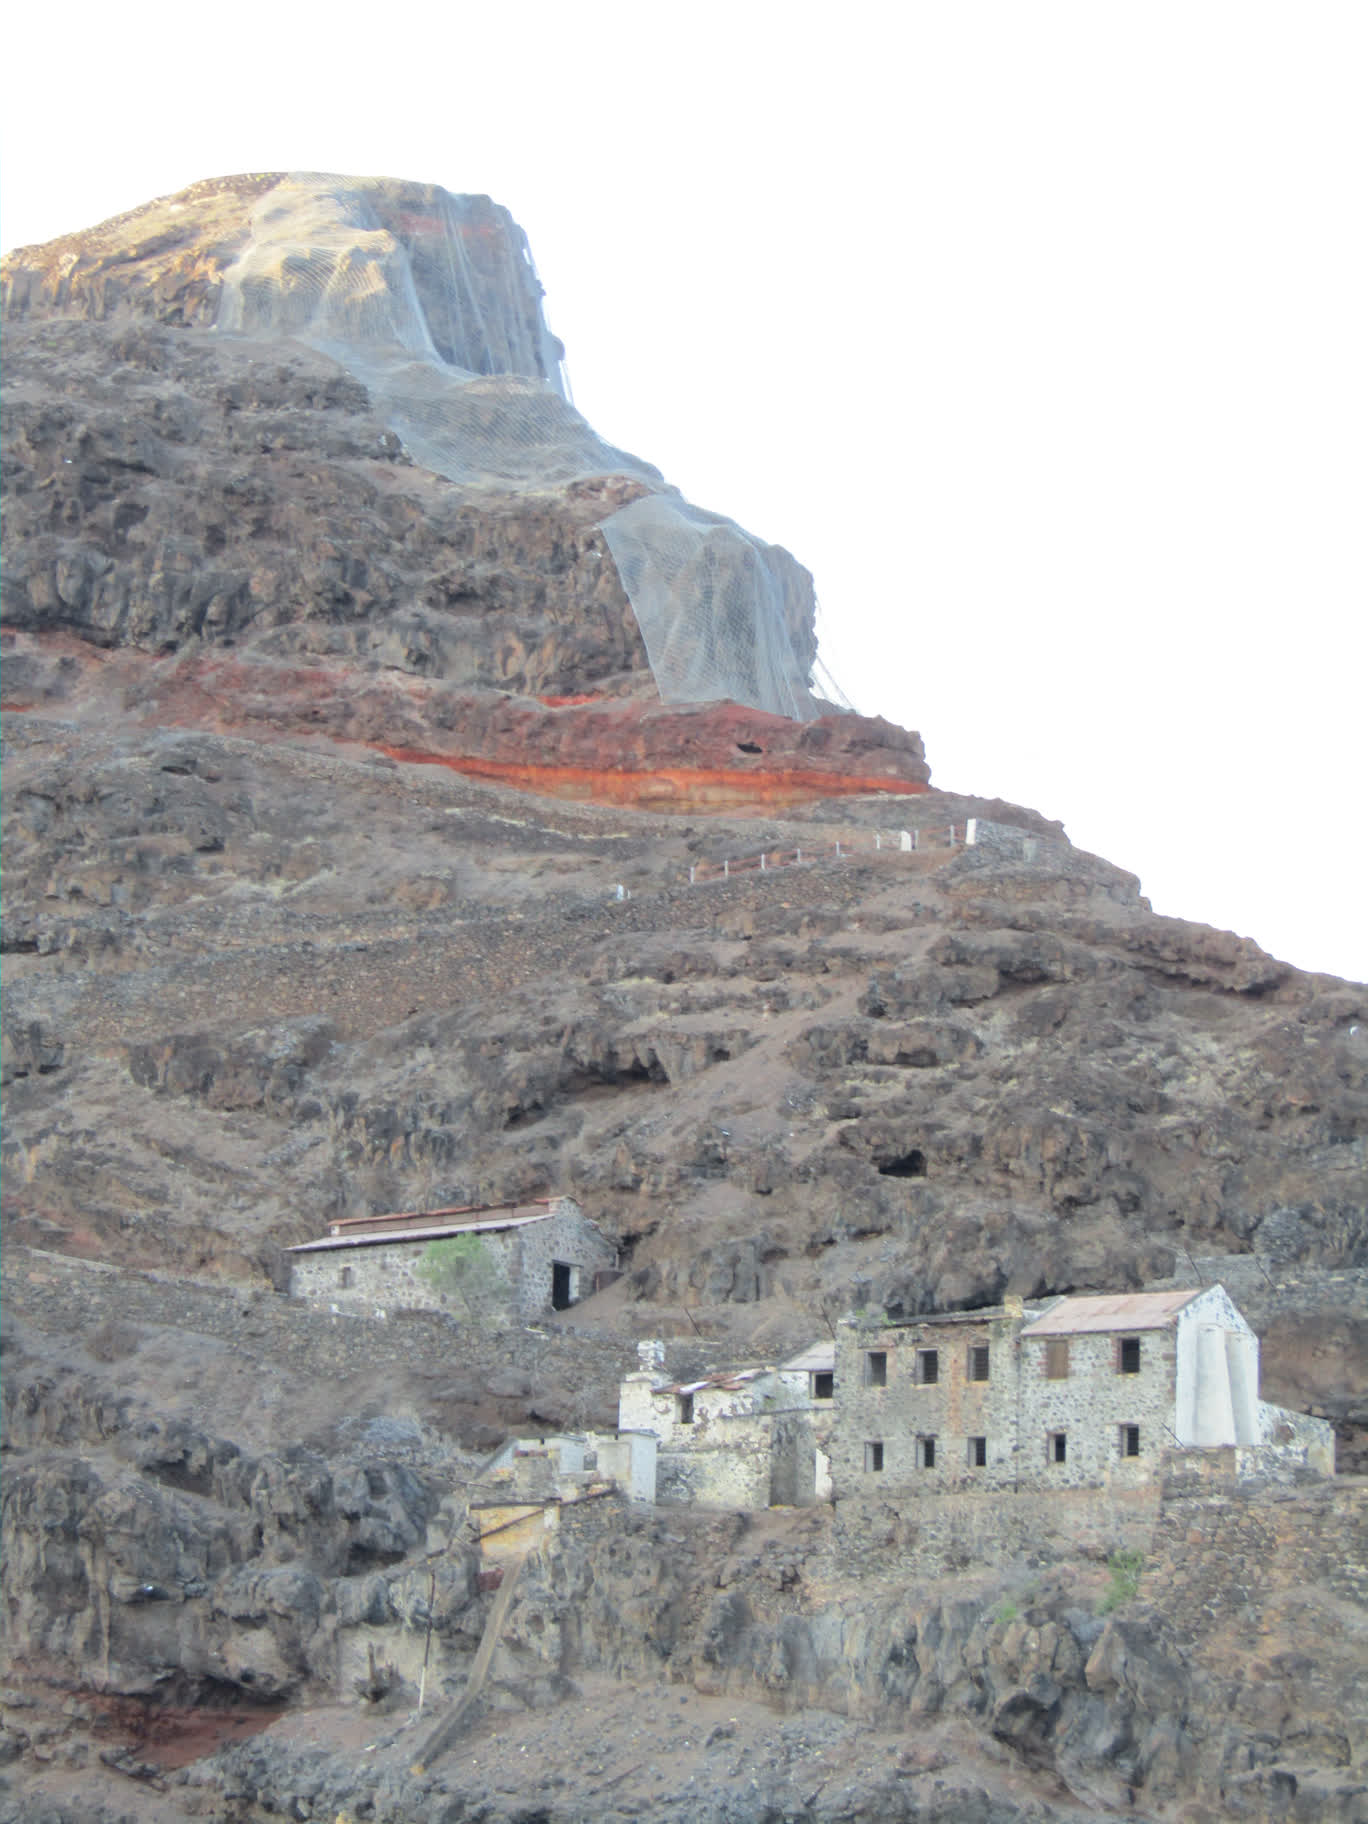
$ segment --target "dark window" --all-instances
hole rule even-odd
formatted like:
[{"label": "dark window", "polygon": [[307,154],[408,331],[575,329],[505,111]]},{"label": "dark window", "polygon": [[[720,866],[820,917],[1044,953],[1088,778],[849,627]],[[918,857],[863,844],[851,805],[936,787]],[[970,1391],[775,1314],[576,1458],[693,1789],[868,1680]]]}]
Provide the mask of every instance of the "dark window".
[{"label": "dark window", "polygon": [[694,1400],[692,1394],[680,1394],[677,1398],[677,1416],[679,1424],[692,1424],[694,1420]]},{"label": "dark window", "polygon": [[1126,1457],[1140,1457],[1140,1426],[1127,1424],[1120,1427],[1120,1436],[1121,1456]]},{"label": "dark window", "polygon": [[1069,1378],[1069,1345],[1067,1339],[1051,1339],[1046,1342],[1044,1358],[1044,1378],[1055,1380]]},{"label": "dark window", "polygon": [[560,1310],[566,1309],[575,1302],[575,1270],[570,1263],[552,1261],[552,1301],[553,1309]]},{"label": "dark window", "polygon": [[1061,1464],[1066,1461],[1067,1447],[1067,1441],[1065,1432],[1055,1432],[1048,1435],[1048,1459],[1054,1463]]},{"label": "dark window", "polygon": [[987,1462],[986,1441],[986,1436],[976,1436],[968,1438],[968,1463],[970,1467],[985,1467]]},{"label": "dark window", "polygon": [[938,1351],[934,1349],[924,1349],[917,1352],[917,1381],[924,1386],[938,1383]]},{"label": "dark window", "polygon": [[968,1377],[971,1382],[988,1382],[990,1378],[990,1351],[988,1345],[971,1345],[968,1354]]},{"label": "dark window", "polygon": [[1141,1342],[1139,1337],[1128,1337],[1119,1339],[1117,1366],[1121,1374],[1138,1374],[1141,1370]]},{"label": "dark window", "polygon": [[340,1285],[345,1288],[351,1286],[353,1282],[353,1269],[349,1266],[343,1266],[340,1270]]},{"label": "dark window", "polygon": [[830,1400],[834,1398],[834,1371],[818,1371],[813,1373],[812,1380],[811,1397],[815,1400]]},{"label": "dark window", "polygon": [[936,1438],[932,1436],[922,1436],[917,1439],[917,1463],[919,1468],[930,1470],[935,1467],[936,1459]]},{"label": "dark window", "polygon": [[887,1354],[883,1351],[869,1351],[865,1357],[865,1384],[872,1387],[884,1387],[887,1382]]},{"label": "dark window", "polygon": [[873,1473],[883,1472],[883,1441],[870,1441],[864,1445],[865,1471]]}]

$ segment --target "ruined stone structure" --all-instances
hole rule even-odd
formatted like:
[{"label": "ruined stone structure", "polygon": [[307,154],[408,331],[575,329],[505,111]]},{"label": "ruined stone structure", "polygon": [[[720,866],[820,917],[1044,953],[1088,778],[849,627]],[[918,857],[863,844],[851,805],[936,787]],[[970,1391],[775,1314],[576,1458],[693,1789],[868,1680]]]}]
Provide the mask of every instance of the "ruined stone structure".
[{"label": "ruined stone structure", "polygon": [[712,1374],[689,1382],[674,1382],[664,1372],[662,1344],[640,1344],[642,1367],[621,1384],[619,1431],[651,1435],[657,1442],[655,1499],[711,1507],[760,1508],[776,1505],[806,1505],[831,1495],[828,1433],[834,1408],[830,1386],[830,1353],[818,1346],[778,1368],[760,1367]]},{"label": "ruined stone structure", "polygon": [[990,1310],[936,1314],[898,1325],[853,1317],[841,1324],[836,1365],[838,1408],[832,1448],[836,1497],[872,1491],[933,1494],[954,1487],[1009,1489],[1134,1485],[1151,1478],[1169,1451],[1231,1448],[1236,1472],[1282,1464],[1333,1474],[1333,1431],[1328,1422],[1269,1405],[1258,1398],[1259,1341],[1220,1285],[1205,1289],[1066,1299],[1028,1309],[1018,1300]]},{"label": "ruined stone structure", "polygon": [[[572,1198],[561,1197],[526,1206],[510,1205],[496,1211],[451,1210],[338,1220],[324,1238],[289,1249],[292,1294],[315,1307],[365,1315],[415,1309],[437,1309],[484,1319],[533,1320],[574,1304],[594,1290],[596,1277],[616,1269],[617,1251]],[[441,1290],[421,1269],[430,1244],[459,1238],[478,1243],[471,1251],[478,1266],[464,1285]]]},{"label": "ruined stone structure", "polygon": [[746,1367],[682,1382],[666,1375],[662,1343],[639,1344],[640,1368],[620,1386],[619,1432],[649,1436],[655,1445],[655,1500],[744,1509],[908,1494],[919,1497],[1078,1489],[1139,1490],[1174,1469],[1175,1453],[1200,1451],[1216,1476],[1291,1478],[1334,1472],[1334,1434],[1330,1423],[1259,1400],[1259,1340],[1221,1286],[1147,1293],[1064,1298],[1028,1308],[1019,1299],[991,1309],[934,1314],[901,1324],[853,1316],[841,1322],[836,1343],[817,1343],[780,1367]]}]

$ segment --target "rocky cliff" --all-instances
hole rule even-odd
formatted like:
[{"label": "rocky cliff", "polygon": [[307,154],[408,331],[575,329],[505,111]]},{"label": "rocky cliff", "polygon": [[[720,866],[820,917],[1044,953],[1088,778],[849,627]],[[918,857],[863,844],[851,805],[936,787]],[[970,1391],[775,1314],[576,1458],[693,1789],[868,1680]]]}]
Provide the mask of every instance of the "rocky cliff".
[{"label": "rocky cliff", "polygon": [[[1033,1519],[985,1555],[970,1534],[876,1514],[858,1539],[816,1512],[771,1523],[659,1515],[573,1531],[525,1572],[495,1672],[500,1762],[412,1775],[410,1711],[425,1654],[443,1702],[460,1690],[491,1608],[462,1518],[479,1457],[513,1428],[611,1423],[616,1381],[641,1335],[663,1335],[697,1367],[795,1350],[853,1302],[900,1315],[1021,1295],[1222,1278],[1264,1338],[1265,1393],[1334,1418],[1352,1472],[1368,1425],[1368,989],[1291,969],[1246,940],[1152,913],[1136,880],[1030,809],[933,790],[918,737],[856,716],[671,701],[607,523],[670,493],[651,468],[621,453],[477,482],[424,467],[388,376],[370,385],[308,321],[215,328],[280,178],[215,182],[5,264],[4,791],[5,1622],[10,1675],[0,1752],[18,1763],[10,1816],[100,1816],[88,1777],[126,1782],[140,1817],[333,1817],[368,1797],[375,1817],[522,1816],[1061,1818],[1134,1803],[1152,1815],[1361,1816],[1362,1489],[1169,1490],[1145,1515]],[[537,1334],[308,1314],[283,1297],[282,1249],[342,1215],[549,1194],[572,1191],[622,1248],[624,1278]],[[345,298],[362,321],[408,272],[440,373],[482,423],[542,401],[545,451],[590,447],[560,394],[533,273],[502,210],[387,184],[340,230],[333,190],[306,271],[369,273]],[[482,299],[527,372],[505,374],[447,306]],[[811,639],[797,566],[785,554],[774,614],[805,668]],[[698,591],[746,568],[734,543],[691,558]],[[455,292],[431,262],[435,218],[469,265]],[[1111,1558],[1141,1552],[1141,1589],[1111,1607]],[[177,1782],[176,1762],[273,1724]],[[639,1686],[641,1716],[619,1729],[614,1680]],[[262,307],[289,260],[251,269]],[[304,1706],[328,1764],[289,1732]],[[362,1753],[397,1704],[371,1778]]]}]

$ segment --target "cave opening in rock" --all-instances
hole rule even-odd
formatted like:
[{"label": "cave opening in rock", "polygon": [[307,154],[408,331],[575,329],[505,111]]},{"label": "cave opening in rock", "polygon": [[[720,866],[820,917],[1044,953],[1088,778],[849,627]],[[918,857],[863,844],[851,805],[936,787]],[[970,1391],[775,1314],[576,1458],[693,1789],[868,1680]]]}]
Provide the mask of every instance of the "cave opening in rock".
[{"label": "cave opening in rock", "polygon": [[741,741],[736,744],[738,751],[750,755],[758,756],[763,754],[763,748],[757,743],[746,741]]},{"label": "cave opening in rock", "polygon": [[900,1178],[926,1177],[927,1173],[926,1157],[923,1151],[914,1148],[908,1152],[879,1165],[878,1169],[881,1175]]}]

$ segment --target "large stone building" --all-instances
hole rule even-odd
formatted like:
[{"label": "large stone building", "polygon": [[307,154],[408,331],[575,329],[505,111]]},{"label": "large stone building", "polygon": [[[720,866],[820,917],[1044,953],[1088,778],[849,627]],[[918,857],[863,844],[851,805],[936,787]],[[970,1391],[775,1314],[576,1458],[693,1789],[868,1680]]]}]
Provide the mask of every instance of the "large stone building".
[{"label": "large stone building", "polygon": [[[436,1309],[487,1320],[531,1321],[579,1302],[617,1268],[616,1249],[570,1197],[559,1197],[530,1204],[339,1219],[324,1238],[290,1248],[291,1293],[317,1308],[367,1315],[409,1309]],[[447,1275],[445,1285],[433,1272],[433,1244],[458,1242],[457,1269]]]},{"label": "large stone building", "polygon": [[1327,1474],[1334,1470],[1333,1430],[1328,1423],[1259,1400],[1259,1341],[1220,1285],[1201,1290],[1064,1298],[1028,1309],[1018,1300],[990,1310],[938,1314],[899,1324],[852,1317],[839,1326],[835,1377],[838,1411],[831,1444],[834,1494],[941,1493],[952,1487],[1004,1489],[1124,1485],[1149,1479],[1166,1451],[1233,1447],[1237,1469],[1299,1463]]}]

